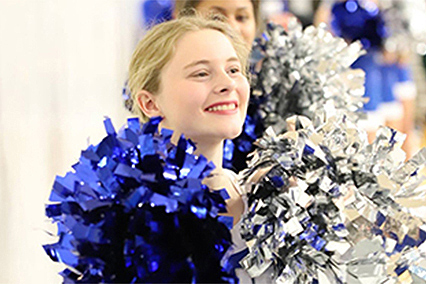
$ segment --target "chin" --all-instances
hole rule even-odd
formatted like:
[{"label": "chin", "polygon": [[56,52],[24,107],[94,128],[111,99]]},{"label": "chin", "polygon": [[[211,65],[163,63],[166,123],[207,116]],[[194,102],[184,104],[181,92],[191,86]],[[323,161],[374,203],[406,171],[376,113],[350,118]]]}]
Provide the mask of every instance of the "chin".
[{"label": "chin", "polygon": [[241,122],[236,123],[230,122],[228,123],[222,123],[214,125],[209,128],[205,128],[194,135],[192,135],[192,140],[197,141],[201,141],[206,139],[210,140],[213,139],[218,141],[228,139],[233,139],[239,136],[243,129]]},{"label": "chin", "polygon": [[242,130],[242,126],[240,127],[236,127],[233,129],[229,129],[225,135],[224,136],[225,139],[233,139],[237,137],[241,134]]}]

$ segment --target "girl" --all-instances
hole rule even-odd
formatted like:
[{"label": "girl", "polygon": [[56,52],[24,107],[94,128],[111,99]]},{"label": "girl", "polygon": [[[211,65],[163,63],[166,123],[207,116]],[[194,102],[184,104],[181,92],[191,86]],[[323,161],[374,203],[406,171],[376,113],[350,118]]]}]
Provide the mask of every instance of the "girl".
[{"label": "girl", "polygon": [[225,139],[232,139],[239,135],[245,118],[249,94],[249,86],[246,76],[246,70],[248,51],[242,39],[225,24],[219,21],[207,20],[197,17],[186,17],[155,26],[138,45],[132,57],[129,72],[129,86],[134,104],[133,111],[143,119],[159,116],[163,118],[160,127],[172,129],[177,137],[182,134],[196,143],[197,152],[216,164],[215,176],[206,181],[210,188],[217,189],[226,188],[231,198],[228,201],[228,214],[234,218],[234,225],[239,221],[244,205],[239,191],[230,173],[221,168],[223,143]]},{"label": "girl", "polygon": [[[232,28],[220,21],[208,20],[198,17],[184,17],[154,27],[138,45],[131,61],[129,73],[129,86],[134,104],[133,111],[143,119],[158,116],[163,118],[160,127],[172,129],[178,137],[181,133],[196,143],[197,149],[196,154],[201,154],[214,163],[216,167],[213,175],[204,182],[212,189],[221,189],[226,188],[230,197],[227,201],[227,215],[233,217],[233,226],[231,233],[234,245],[228,255],[232,255],[228,264],[235,268],[246,253],[246,247],[239,231],[239,222],[246,206],[242,192],[237,183],[237,177],[232,171],[222,168],[224,139],[233,139],[241,133],[246,114],[249,97],[249,86],[246,72],[249,51],[246,44]],[[236,274],[242,283],[253,283],[247,273],[240,269],[236,269]],[[268,282],[266,278],[256,278],[255,281]]]}]

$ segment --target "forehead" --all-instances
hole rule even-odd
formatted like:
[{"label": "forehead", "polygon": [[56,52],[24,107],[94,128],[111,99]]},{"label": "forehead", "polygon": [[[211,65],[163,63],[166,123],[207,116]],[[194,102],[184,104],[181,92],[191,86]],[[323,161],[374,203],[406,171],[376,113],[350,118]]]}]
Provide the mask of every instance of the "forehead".
[{"label": "forehead", "polygon": [[226,35],[216,30],[210,29],[205,29],[198,31],[193,31],[185,33],[177,42],[175,47],[175,51],[171,61],[178,64],[182,64],[190,61],[201,60],[227,59],[236,56],[236,52],[232,44]]},{"label": "forehead", "polygon": [[241,10],[253,11],[253,6],[251,1],[249,0],[203,0],[198,4],[197,8],[200,9],[212,9],[216,8],[227,11],[228,12],[235,12]]}]

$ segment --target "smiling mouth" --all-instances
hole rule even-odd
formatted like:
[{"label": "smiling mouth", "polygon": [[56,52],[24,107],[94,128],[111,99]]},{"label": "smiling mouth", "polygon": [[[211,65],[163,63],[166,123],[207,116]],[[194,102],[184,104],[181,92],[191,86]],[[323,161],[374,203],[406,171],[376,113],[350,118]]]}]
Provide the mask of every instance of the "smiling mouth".
[{"label": "smiling mouth", "polygon": [[210,107],[206,108],[206,111],[211,112],[220,111],[233,110],[237,108],[237,104],[233,103],[228,103],[226,104],[217,105]]}]

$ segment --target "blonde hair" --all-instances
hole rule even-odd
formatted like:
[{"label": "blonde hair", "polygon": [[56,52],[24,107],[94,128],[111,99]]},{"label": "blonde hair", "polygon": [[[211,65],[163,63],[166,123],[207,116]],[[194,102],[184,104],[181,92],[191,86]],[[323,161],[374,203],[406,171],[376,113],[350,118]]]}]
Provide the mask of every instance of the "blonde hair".
[{"label": "blonde hair", "polygon": [[229,39],[235,50],[238,58],[242,66],[242,73],[247,76],[248,57],[249,51],[243,39],[233,29],[223,22],[206,18],[197,14],[190,16],[183,16],[180,18],[154,26],[137,45],[132,57],[129,69],[129,77],[128,84],[133,102],[132,111],[145,121],[148,119],[139,107],[137,103],[137,98],[138,94],[141,90],[145,90],[154,95],[160,91],[161,84],[161,73],[165,65],[170,61],[174,54],[177,41],[188,32],[210,29],[218,31],[225,35]]}]

